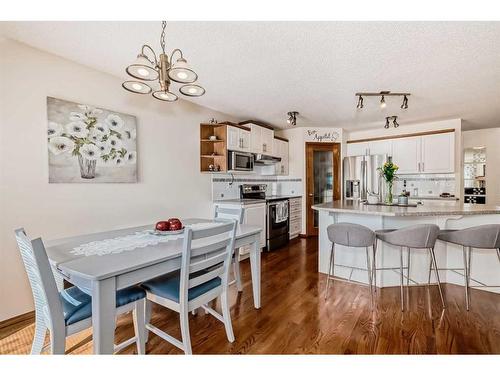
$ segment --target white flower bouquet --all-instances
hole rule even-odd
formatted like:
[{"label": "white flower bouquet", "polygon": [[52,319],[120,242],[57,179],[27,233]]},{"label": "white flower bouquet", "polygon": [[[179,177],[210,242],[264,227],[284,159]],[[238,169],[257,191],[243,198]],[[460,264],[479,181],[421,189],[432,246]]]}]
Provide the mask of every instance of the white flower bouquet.
[{"label": "white flower bouquet", "polygon": [[110,114],[103,120],[99,118],[103,111],[87,105],[78,105],[82,112],[69,112],[69,122],[64,127],[60,124],[49,120],[48,127],[48,149],[55,155],[69,152],[78,159],[82,178],[91,179],[95,177],[96,164],[98,160],[120,166],[126,164],[135,164],[137,155],[135,151],[130,151],[125,148],[123,140],[136,139],[135,129],[124,129],[124,122],[118,114]]}]

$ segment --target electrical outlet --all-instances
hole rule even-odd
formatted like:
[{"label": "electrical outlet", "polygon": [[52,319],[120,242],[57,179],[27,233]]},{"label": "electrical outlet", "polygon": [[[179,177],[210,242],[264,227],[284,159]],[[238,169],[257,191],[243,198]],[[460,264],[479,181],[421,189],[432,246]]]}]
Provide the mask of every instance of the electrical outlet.
[{"label": "electrical outlet", "polygon": [[220,198],[223,198],[224,196],[224,194],[222,192],[220,195]]}]

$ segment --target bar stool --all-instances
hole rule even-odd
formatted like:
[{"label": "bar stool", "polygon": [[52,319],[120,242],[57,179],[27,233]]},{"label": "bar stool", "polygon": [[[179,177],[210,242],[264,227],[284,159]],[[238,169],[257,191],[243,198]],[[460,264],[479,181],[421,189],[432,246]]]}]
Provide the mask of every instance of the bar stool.
[{"label": "bar stool", "polygon": [[[500,224],[488,224],[468,228],[460,230],[441,230],[438,236],[438,239],[446,242],[457,244],[462,246],[463,256],[464,287],[465,291],[466,309],[469,310],[470,300],[470,292],[471,269],[472,249],[474,248],[487,249],[495,249],[497,254],[498,259],[500,262]],[[488,285],[478,282],[481,286],[479,287],[489,287]],[[429,279],[431,274],[432,263],[429,272]],[[448,269],[456,272],[457,269]]]},{"label": "bar stool", "polygon": [[336,223],[328,226],[327,231],[328,237],[332,244],[329,262],[329,265],[325,295],[325,300],[326,300],[328,293],[330,279],[334,280],[335,252],[335,244],[351,247],[365,247],[367,268],[366,269],[358,268],[368,272],[368,277],[371,299],[371,305],[373,308],[373,296],[372,273],[368,248],[371,246],[374,252],[375,240],[376,240],[375,233],[370,229],[362,225],[350,223]]},{"label": "bar stool", "polygon": [[[407,269],[407,286],[409,285],[410,273],[410,249],[428,249],[431,256],[431,264],[433,263],[437,266],[434,250],[435,243],[440,230],[438,226],[433,224],[420,224],[399,229],[381,230],[375,230],[376,238],[386,243],[400,247],[400,268],[399,266],[400,276],[401,304],[401,311],[404,311],[404,302],[403,283],[404,275],[403,270]],[[438,273],[436,270],[436,275],[438,286],[443,308],[446,308],[445,304]],[[407,266],[403,268],[403,248],[407,248],[408,256]],[[377,268],[374,265],[374,278],[376,281],[376,272]],[[380,270],[397,269],[398,268],[379,268]]]}]

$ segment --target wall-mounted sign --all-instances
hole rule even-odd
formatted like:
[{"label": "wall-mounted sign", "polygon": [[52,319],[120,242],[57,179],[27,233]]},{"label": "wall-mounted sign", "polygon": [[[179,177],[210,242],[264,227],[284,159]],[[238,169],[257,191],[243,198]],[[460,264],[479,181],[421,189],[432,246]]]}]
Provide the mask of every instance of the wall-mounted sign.
[{"label": "wall-mounted sign", "polygon": [[341,133],[341,129],[307,129],[305,131],[304,138],[305,142],[341,142],[342,140]]}]

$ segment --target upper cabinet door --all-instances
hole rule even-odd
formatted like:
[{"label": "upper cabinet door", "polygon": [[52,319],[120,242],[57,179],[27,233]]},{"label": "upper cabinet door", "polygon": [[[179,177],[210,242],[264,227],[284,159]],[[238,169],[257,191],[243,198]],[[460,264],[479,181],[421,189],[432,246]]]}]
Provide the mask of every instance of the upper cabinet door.
[{"label": "upper cabinet door", "polygon": [[240,129],[239,128],[240,148],[243,151],[250,152],[251,146],[250,148],[251,140],[251,132],[246,130]]},{"label": "upper cabinet door", "polygon": [[422,156],[421,171],[424,173],[453,173],[455,170],[455,135],[454,132],[422,136]]},{"label": "upper cabinet door", "polygon": [[280,173],[282,175],[288,175],[289,173],[289,142],[283,141],[281,141],[281,159],[282,157]]},{"label": "upper cabinet door", "polygon": [[370,141],[368,145],[370,155],[374,155],[385,154],[389,156],[392,156],[392,140],[380,140],[378,141]]},{"label": "upper cabinet door", "polygon": [[261,131],[262,127],[258,125],[254,124],[247,124],[250,126],[251,130],[251,139],[250,146],[251,152],[260,154],[263,152],[262,147],[262,133]]},{"label": "upper cabinet door", "polygon": [[261,126],[262,144],[262,153],[268,155],[272,155],[274,156],[273,148],[274,136],[274,132],[273,130],[262,127]]},{"label": "upper cabinet door", "polygon": [[348,143],[346,149],[346,155],[344,156],[359,156],[366,155],[366,154],[368,150],[369,146],[368,142],[360,142],[358,143]]},{"label": "upper cabinet door", "polygon": [[240,139],[239,130],[241,130],[237,128],[232,126],[227,126],[227,149],[230,150],[236,151],[240,150],[241,143]]},{"label": "upper cabinet door", "polygon": [[406,138],[392,139],[392,157],[393,163],[399,166],[398,174],[409,174],[420,173],[421,147],[421,137],[410,137]]}]

